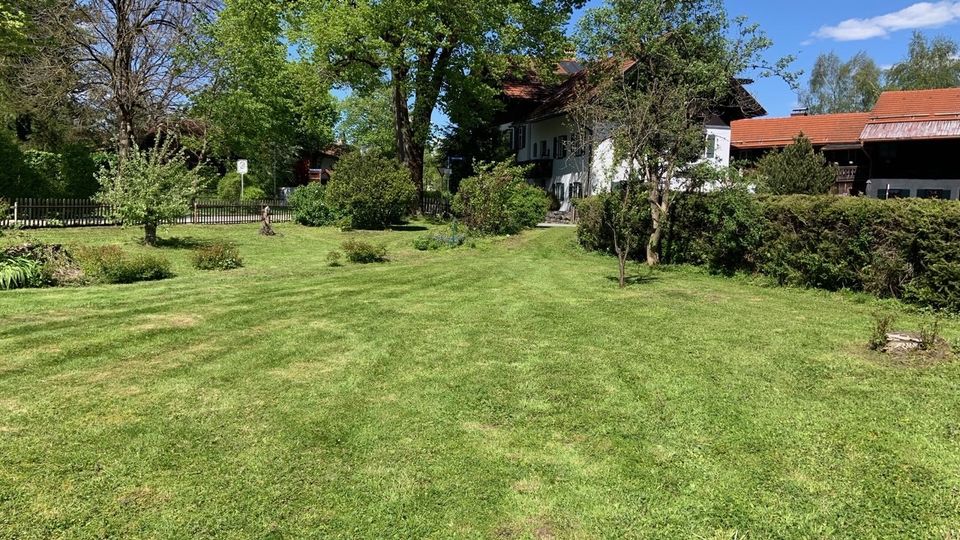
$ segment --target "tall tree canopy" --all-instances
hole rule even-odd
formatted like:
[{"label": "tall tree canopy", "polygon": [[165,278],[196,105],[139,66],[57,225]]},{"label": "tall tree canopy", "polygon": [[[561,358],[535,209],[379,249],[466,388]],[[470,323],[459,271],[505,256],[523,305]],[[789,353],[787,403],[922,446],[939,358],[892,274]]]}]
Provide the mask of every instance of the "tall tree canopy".
[{"label": "tall tree canopy", "polygon": [[812,71],[807,90],[802,94],[801,101],[814,114],[853,112],[871,111],[882,90],[882,71],[867,53],[861,52],[845,62],[834,52],[819,55]]},{"label": "tall tree canopy", "polygon": [[285,0],[227,0],[214,23],[205,26],[197,61],[211,66],[210,84],[196,97],[193,114],[204,118],[213,152],[224,158],[250,158],[253,169],[265,177],[280,175],[290,169],[289,164],[301,150],[319,150],[331,143],[337,114],[334,98],[329,93],[330,84],[321,75],[320,70],[307,59],[291,55],[290,48],[296,45],[296,26],[290,21],[297,16],[296,4]]},{"label": "tall tree canopy", "polygon": [[[779,73],[793,80],[794,76],[786,71],[791,58],[768,62],[763,55],[772,44],[756,25],[748,25],[744,19],[730,20],[720,0],[609,0],[603,6],[589,10],[580,24],[578,35],[581,50],[589,62],[586,80],[570,110],[582,145],[592,147],[606,140],[612,140],[614,151],[610,174],[625,168],[625,180],[620,189],[623,215],[633,214],[634,191],[642,190],[650,210],[652,229],[646,248],[648,265],[658,265],[660,238],[670,210],[671,192],[676,182],[685,177],[685,169],[702,157],[704,145],[704,122],[709,115],[730,104],[741,94],[734,89],[734,80],[746,72],[755,71],[760,75]],[[626,258],[630,239],[625,245],[616,246],[619,256]]]},{"label": "tall tree canopy", "polygon": [[960,87],[960,47],[957,42],[946,37],[936,37],[929,41],[918,31],[913,37],[909,46],[907,58],[893,66],[887,73],[888,88],[902,90],[913,90]]},{"label": "tall tree canopy", "polygon": [[425,148],[431,132],[431,116],[436,107],[451,113],[463,95],[495,97],[498,92],[475,74],[501,71],[507,68],[506,58],[511,55],[530,56],[549,62],[561,56],[567,44],[563,28],[578,0],[425,0],[414,2],[407,0],[304,0],[307,33],[317,59],[325,64],[340,82],[361,91],[385,84],[389,86],[393,104],[395,144],[398,156],[408,167],[418,192],[422,193]]}]

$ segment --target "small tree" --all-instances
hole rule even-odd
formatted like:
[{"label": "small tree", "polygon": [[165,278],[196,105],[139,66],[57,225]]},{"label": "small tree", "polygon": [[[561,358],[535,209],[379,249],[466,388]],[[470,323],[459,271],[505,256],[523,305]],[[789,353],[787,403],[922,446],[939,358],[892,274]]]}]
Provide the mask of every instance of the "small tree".
[{"label": "small tree", "polygon": [[816,152],[810,140],[801,133],[792,144],[783,149],[770,152],[758,161],[755,168],[750,174],[756,185],[759,192],[777,195],[801,194],[816,195],[828,193],[835,183],[837,176],[837,169],[835,165],[828,162],[822,153]]},{"label": "small tree", "polygon": [[155,245],[157,240],[157,227],[160,223],[180,217],[189,212],[191,200],[203,186],[201,177],[187,165],[183,152],[172,149],[175,140],[168,136],[158,137],[158,142],[151,150],[144,150],[134,145],[125,159],[113,161],[110,167],[102,169],[97,177],[102,189],[94,198],[99,202],[109,205],[114,216],[125,225],[142,225],[144,229],[144,242],[149,245]]}]

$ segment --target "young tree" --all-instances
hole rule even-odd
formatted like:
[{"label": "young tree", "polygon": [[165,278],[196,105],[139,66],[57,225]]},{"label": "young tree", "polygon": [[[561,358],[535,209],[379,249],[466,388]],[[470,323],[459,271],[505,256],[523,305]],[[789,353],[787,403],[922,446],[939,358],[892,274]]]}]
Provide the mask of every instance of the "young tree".
[{"label": "young tree", "polygon": [[155,246],[157,239],[157,227],[162,223],[183,216],[189,212],[191,201],[203,187],[203,181],[196,171],[188,166],[182,150],[175,150],[175,138],[162,132],[158,137],[158,143],[150,150],[141,149],[135,143],[129,148],[126,158],[118,160],[110,167],[102,170],[97,178],[102,188],[96,197],[96,201],[109,205],[116,218],[126,225],[142,225],[144,229],[144,243]]},{"label": "young tree", "polygon": [[834,52],[819,55],[812,71],[807,90],[801,96],[802,103],[814,114],[853,112],[864,112],[872,109],[882,90],[882,71],[873,59],[864,52],[860,52],[845,62]]},{"label": "young tree", "polygon": [[946,37],[938,37],[928,41],[920,32],[915,32],[910,44],[907,58],[901,62],[894,65],[887,73],[887,84],[889,89],[904,90],[914,90],[948,88],[960,86],[960,47],[957,42]]},{"label": "young tree", "polygon": [[753,170],[749,174],[749,178],[754,181],[759,192],[777,195],[804,194],[813,195],[827,194],[835,184],[837,177],[837,167],[828,162],[822,153],[816,152],[810,140],[801,133],[792,144],[781,150],[772,151],[759,160]]},{"label": "young tree", "polygon": [[[612,144],[609,174],[618,176],[629,185],[642,184],[649,205],[652,225],[646,248],[646,259],[649,266],[658,265],[660,242],[670,209],[672,192],[685,176],[685,169],[703,155],[704,120],[712,113],[736,100],[741,95],[735,88],[736,77],[748,70],[758,70],[761,75],[780,74],[792,82],[794,76],[786,71],[790,57],[768,64],[762,55],[772,44],[756,25],[747,25],[744,19],[730,21],[720,0],[609,0],[605,5],[588,11],[581,22],[578,34],[581,50],[589,60],[587,71],[569,111],[574,121],[580,146],[593,148],[608,141]],[[622,188],[621,193],[626,198],[632,191]]]},{"label": "young tree", "polygon": [[480,87],[492,100],[497,92],[475,74],[505,69],[507,55],[531,56],[549,62],[559,57],[567,44],[563,29],[576,0],[557,0],[542,2],[531,0],[427,0],[416,2],[405,0],[305,0],[306,25],[314,52],[340,81],[361,92],[385,84],[389,85],[394,116],[393,124],[398,158],[405,163],[419,194],[423,191],[424,158],[434,109],[453,109],[464,88]]}]

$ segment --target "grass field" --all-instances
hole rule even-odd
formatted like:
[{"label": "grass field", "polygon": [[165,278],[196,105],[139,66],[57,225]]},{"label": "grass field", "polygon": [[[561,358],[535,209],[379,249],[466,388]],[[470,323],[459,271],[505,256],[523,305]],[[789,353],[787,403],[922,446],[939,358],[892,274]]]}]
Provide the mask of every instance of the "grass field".
[{"label": "grass field", "polygon": [[[351,234],[279,224],[283,237],[261,238],[254,226],[176,226],[160,235],[199,239],[228,238],[239,243],[246,267],[221,274],[191,270],[186,249],[163,248],[179,275],[171,280],[133,285],[0,292],[0,538],[109,537],[621,538],[957,538],[960,533],[960,365],[948,363],[920,368],[895,365],[863,351],[877,303],[864,297],[775,288],[678,269],[643,275],[624,292],[615,287],[616,261],[577,250],[572,230],[539,230],[454,251],[419,253],[410,247],[417,230]],[[327,267],[325,253],[351,235],[382,239],[390,245],[392,261],[383,265]],[[136,230],[92,229],[38,231],[31,236],[69,243],[123,242],[136,251]],[[946,337],[960,337],[960,324],[948,322]],[[919,319],[905,312],[899,320],[908,328]]]}]

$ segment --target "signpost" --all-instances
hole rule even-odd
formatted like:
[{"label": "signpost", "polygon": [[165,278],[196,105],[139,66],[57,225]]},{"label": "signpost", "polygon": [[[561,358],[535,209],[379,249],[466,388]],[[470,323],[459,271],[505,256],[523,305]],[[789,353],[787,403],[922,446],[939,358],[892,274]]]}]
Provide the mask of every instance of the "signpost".
[{"label": "signpost", "polygon": [[240,199],[243,200],[244,182],[244,176],[248,171],[248,161],[245,159],[241,159],[237,161],[237,171],[240,176],[241,182],[241,188]]}]

